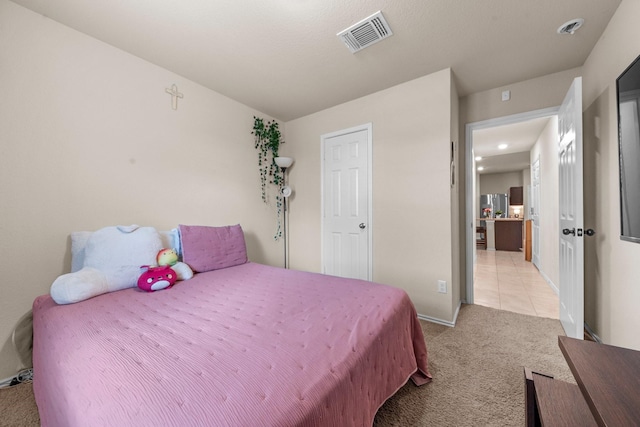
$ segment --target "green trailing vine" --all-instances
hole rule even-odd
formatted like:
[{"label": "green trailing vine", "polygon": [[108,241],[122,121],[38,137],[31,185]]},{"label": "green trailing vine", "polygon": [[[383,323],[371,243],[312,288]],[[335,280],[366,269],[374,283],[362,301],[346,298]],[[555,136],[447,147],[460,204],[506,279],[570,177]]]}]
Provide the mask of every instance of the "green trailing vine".
[{"label": "green trailing vine", "polygon": [[277,240],[282,237],[281,218],[283,203],[282,196],[280,191],[284,181],[284,176],[282,172],[275,162],[280,145],[284,143],[280,132],[278,123],[274,121],[269,121],[265,122],[264,119],[254,116],[254,122],[252,134],[254,135],[254,146],[258,151],[258,163],[260,175],[261,189],[261,196],[264,203],[268,203],[268,184],[273,184],[278,190],[275,197],[277,213],[277,229],[273,239]]}]

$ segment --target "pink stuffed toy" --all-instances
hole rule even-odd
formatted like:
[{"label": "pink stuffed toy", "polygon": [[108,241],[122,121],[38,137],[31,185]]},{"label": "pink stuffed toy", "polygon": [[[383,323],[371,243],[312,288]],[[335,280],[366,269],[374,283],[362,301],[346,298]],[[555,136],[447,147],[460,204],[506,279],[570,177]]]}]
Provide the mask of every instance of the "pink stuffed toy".
[{"label": "pink stuffed toy", "polygon": [[166,266],[160,266],[156,267],[148,266],[142,266],[141,269],[146,269],[139,278],[137,284],[140,289],[151,292],[167,288],[169,288],[175,284],[177,277],[176,272],[168,265]]}]

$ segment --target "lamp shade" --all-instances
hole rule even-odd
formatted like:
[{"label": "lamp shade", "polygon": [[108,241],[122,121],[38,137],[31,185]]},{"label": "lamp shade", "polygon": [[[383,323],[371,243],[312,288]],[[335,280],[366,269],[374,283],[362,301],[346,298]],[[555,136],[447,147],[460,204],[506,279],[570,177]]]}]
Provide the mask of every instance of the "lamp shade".
[{"label": "lamp shade", "polygon": [[277,157],[274,159],[277,165],[282,168],[286,168],[290,167],[293,163],[293,158],[289,157]]}]

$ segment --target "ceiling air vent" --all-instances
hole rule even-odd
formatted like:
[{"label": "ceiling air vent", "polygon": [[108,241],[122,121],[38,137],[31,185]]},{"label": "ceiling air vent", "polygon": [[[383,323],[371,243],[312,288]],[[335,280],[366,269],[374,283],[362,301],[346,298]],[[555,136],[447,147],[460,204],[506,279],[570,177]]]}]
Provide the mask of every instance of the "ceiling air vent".
[{"label": "ceiling air vent", "polygon": [[353,53],[357,52],[390,36],[393,34],[385,19],[380,11],[379,11],[369,17],[338,33],[337,35],[345,44],[349,50]]}]

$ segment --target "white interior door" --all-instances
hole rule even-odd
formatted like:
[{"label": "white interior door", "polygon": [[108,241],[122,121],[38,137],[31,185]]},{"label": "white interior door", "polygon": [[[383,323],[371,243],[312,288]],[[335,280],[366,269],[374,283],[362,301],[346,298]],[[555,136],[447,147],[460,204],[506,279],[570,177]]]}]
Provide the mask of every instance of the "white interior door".
[{"label": "white interior door", "polygon": [[531,176],[532,188],[530,202],[530,218],[532,221],[532,262],[540,270],[540,223],[539,219],[540,205],[540,161],[538,157],[531,166]]},{"label": "white interior door", "polygon": [[346,130],[322,136],[323,188],[323,222],[322,226],[323,260],[323,273],[332,275],[367,280],[372,280],[371,256],[371,132],[371,124],[365,126]]},{"label": "white interior door", "polygon": [[560,319],[567,336],[583,340],[584,304],[584,252],[583,229],[583,160],[582,137],[582,80],[579,76],[573,82],[560,108],[558,118],[559,146],[559,216],[561,232],[560,236],[559,269],[560,282],[559,287],[560,311]]}]

